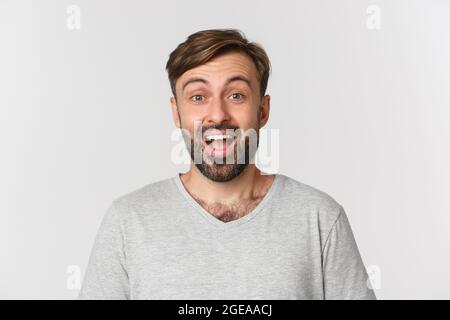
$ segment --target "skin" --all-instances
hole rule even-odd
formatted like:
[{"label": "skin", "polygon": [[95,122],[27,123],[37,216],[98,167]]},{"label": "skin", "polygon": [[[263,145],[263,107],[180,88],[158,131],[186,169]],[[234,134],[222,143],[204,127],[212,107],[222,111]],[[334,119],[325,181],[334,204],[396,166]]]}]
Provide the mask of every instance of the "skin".
[{"label": "skin", "polygon": [[[176,126],[185,129],[194,137],[194,121],[200,121],[203,127],[214,125],[226,125],[246,130],[250,128],[258,130],[268,122],[270,107],[270,95],[260,96],[260,88],[257,70],[253,61],[246,54],[239,52],[229,52],[213,58],[205,64],[186,71],[176,82],[176,99],[171,96],[170,101],[173,120]],[[263,174],[253,163],[248,164],[239,175],[226,182],[217,182],[210,179],[200,172],[191,160],[190,170],[180,177],[186,189],[197,202],[207,211],[221,221],[227,222],[241,218],[253,210],[263,198],[273,183],[274,175]],[[250,84],[240,80],[226,84],[227,80],[237,75],[242,76],[249,80]],[[202,78],[208,83],[192,82],[183,89],[183,85],[192,78]]]}]

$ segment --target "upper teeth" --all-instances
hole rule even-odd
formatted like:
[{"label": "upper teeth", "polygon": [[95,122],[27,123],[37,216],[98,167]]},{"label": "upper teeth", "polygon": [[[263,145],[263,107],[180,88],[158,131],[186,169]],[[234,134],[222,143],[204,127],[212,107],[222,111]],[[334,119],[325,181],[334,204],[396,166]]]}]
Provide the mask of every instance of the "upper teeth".
[{"label": "upper teeth", "polygon": [[206,137],[205,138],[206,141],[217,140],[229,139],[233,138],[233,135],[210,135]]}]

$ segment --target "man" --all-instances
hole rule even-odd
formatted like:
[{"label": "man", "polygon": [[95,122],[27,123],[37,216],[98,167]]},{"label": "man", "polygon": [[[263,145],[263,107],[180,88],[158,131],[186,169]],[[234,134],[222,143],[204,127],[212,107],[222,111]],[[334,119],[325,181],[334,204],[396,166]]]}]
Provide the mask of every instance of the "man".
[{"label": "man", "polygon": [[374,292],[368,286],[368,277],[343,207],[326,193],[281,174],[264,174],[255,165],[253,161],[259,138],[258,130],[268,122],[271,96],[265,95],[270,69],[269,59],[261,46],[249,42],[240,31],[232,29],[202,30],[191,35],[171,53],[166,66],[172,91],[171,106],[175,125],[181,129],[192,159],[190,169],[187,173],[147,185],[114,200],[104,217],[93,247],[79,299],[375,299]]}]

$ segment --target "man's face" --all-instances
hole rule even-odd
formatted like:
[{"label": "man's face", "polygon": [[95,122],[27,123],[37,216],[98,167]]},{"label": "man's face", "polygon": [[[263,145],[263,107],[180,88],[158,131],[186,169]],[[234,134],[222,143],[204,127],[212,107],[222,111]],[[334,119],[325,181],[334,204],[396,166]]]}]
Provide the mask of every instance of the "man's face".
[{"label": "man's face", "polygon": [[259,139],[259,129],[264,126],[268,119],[270,96],[260,97],[259,81],[256,68],[253,61],[246,54],[238,52],[231,52],[217,56],[205,64],[187,71],[176,81],[176,90],[177,100],[171,98],[172,112],[175,123],[178,127],[183,129],[183,134],[193,161],[202,174],[213,181],[221,182],[228,181],[239,175],[254,157]]}]

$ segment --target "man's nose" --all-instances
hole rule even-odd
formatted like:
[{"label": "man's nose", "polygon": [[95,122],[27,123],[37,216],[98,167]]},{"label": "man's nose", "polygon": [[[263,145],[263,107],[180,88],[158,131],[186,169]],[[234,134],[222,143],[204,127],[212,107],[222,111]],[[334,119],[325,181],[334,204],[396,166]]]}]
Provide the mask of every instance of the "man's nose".
[{"label": "man's nose", "polygon": [[225,121],[230,120],[230,116],[229,116],[226,103],[220,99],[212,101],[208,107],[207,114],[204,120],[208,123],[213,123],[220,124]]}]

